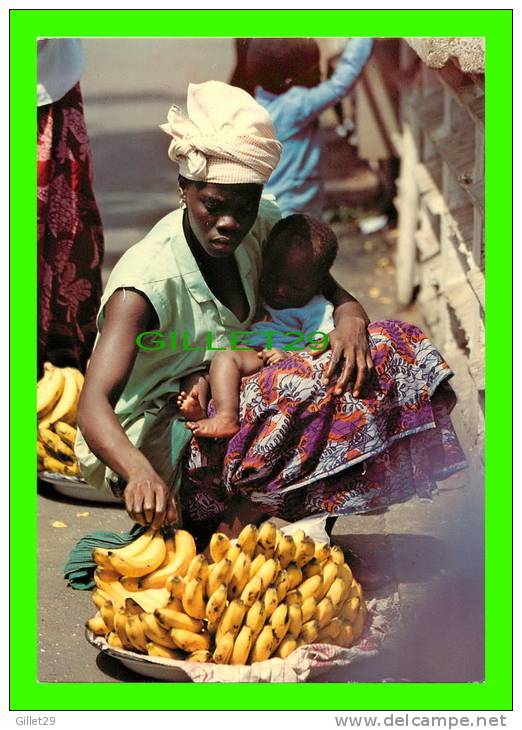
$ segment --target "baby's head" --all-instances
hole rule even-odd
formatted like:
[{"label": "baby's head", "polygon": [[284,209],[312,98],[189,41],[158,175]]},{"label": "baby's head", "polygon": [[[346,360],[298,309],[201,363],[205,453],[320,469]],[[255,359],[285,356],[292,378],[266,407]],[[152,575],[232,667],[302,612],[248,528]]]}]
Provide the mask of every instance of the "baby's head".
[{"label": "baby's head", "polygon": [[319,48],[315,40],[311,38],[254,38],[249,42],[246,59],[246,75],[253,86],[260,86],[267,91],[277,95],[284,93],[293,86],[304,86],[310,88],[321,82]]},{"label": "baby's head", "polygon": [[262,297],[267,304],[275,309],[301,307],[308,303],[314,296],[322,293],[326,277],[336,257],[338,246],[336,236],[330,227],[321,221],[308,215],[294,214],[283,219],[274,226],[268,238],[263,257],[263,269],[260,287]]}]

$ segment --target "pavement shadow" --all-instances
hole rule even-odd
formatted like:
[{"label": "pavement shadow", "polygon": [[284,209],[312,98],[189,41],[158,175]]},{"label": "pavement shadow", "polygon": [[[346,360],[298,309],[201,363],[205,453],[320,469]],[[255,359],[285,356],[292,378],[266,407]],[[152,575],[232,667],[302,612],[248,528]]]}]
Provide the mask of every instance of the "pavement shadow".
[{"label": "pavement shadow", "polygon": [[52,484],[39,479],[37,481],[37,494],[48,501],[80,506],[96,506],[120,511],[125,508],[123,503],[96,501],[78,499],[62,494],[55,489]]}]

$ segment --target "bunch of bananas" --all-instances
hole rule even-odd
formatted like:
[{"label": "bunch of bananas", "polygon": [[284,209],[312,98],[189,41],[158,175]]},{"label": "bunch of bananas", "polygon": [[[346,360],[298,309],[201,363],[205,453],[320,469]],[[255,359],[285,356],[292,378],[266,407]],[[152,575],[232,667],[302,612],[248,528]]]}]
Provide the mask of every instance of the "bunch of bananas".
[{"label": "bunch of bananas", "polygon": [[51,472],[73,476],[79,475],[79,469],[76,462],[73,449],[76,437],[76,411],[84,379],[80,371],[71,367],[59,368],[46,361],[44,365],[44,375],[37,383],[37,415],[38,419],[37,460],[38,468]]},{"label": "bunch of bananas", "polygon": [[97,587],[92,598],[99,611],[86,625],[95,635],[103,635],[110,646],[161,657],[227,664],[250,664],[276,656],[283,659],[300,646],[313,643],[328,643],[350,648],[363,632],[367,611],[360,584],[355,580],[340,548],[324,543],[316,543],[301,530],[290,536],[284,535],[269,521],[258,528],[252,524],[245,526],[234,543],[223,533],[214,533],[209,544],[211,560],[196,552],[194,540],[188,531],[177,530],[174,537],[164,540],[160,533],[149,530],[129,546],[116,550],[94,549],[93,556],[98,565],[95,575]]}]

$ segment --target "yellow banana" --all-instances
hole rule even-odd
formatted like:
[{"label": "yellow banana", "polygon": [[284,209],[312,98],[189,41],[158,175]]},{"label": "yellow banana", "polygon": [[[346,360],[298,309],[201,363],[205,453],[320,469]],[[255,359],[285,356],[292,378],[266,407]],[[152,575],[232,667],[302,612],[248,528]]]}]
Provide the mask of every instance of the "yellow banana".
[{"label": "yellow banana", "polygon": [[146,643],[146,650],[148,655],[154,657],[167,658],[165,659],[184,660],[184,655],[180,652],[174,649],[156,643],[156,642],[151,641]]},{"label": "yellow banana", "polygon": [[126,612],[124,608],[116,608],[114,614],[114,625],[115,631],[120,640],[123,648],[127,649],[131,649],[133,648],[127,635],[126,628],[127,616]]},{"label": "yellow banana", "polygon": [[217,590],[220,585],[224,584],[228,586],[229,575],[233,568],[231,561],[225,557],[220,560],[220,561],[209,566],[209,573],[207,585],[207,594],[212,595]]},{"label": "yellow banana", "polygon": [[299,590],[304,600],[312,596],[318,599],[322,588],[323,583],[323,579],[322,575],[315,575],[303,581],[299,586]]},{"label": "yellow banana", "polygon": [[277,591],[274,586],[269,586],[266,590],[264,594],[263,599],[265,610],[265,618],[268,620],[278,606],[278,600]]},{"label": "yellow banana", "polygon": [[339,614],[342,619],[348,622],[353,623],[356,618],[360,608],[360,599],[356,596],[355,596],[346,600]]},{"label": "yellow banana", "polygon": [[160,532],[156,532],[148,545],[141,551],[135,555],[128,556],[122,556],[121,552],[117,550],[108,553],[113,568],[123,576],[130,577],[142,577],[156,570],[165,558],[166,550],[165,542]]},{"label": "yellow banana", "polygon": [[195,633],[181,629],[173,628],[171,631],[171,636],[175,645],[184,651],[191,653],[201,650],[209,650],[210,642],[210,638],[208,633]]},{"label": "yellow banana", "polygon": [[325,562],[330,556],[331,549],[330,548],[330,544],[327,542],[320,543],[315,543],[315,552],[314,554],[316,559],[321,563]]},{"label": "yellow banana", "polygon": [[107,600],[111,600],[108,594],[98,588],[96,588],[93,592],[91,597],[93,602],[98,609],[102,609],[101,608]]},{"label": "yellow banana", "polygon": [[260,576],[255,576],[250,579],[243,589],[243,590],[240,596],[241,599],[244,603],[247,608],[250,608],[260,596],[263,588],[262,580],[261,580]]},{"label": "yellow banana", "polygon": [[113,604],[111,600],[106,600],[102,605],[100,609],[101,618],[102,618],[109,631],[114,632],[114,608]]},{"label": "yellow banana", "polygon": [[340,609],[341,606],[345,598],[347,593],[347,589],[345,584],[342,578],[336,578],[327,592],[325,596],[330,598],[333,604],[335,610]]},{"label": "yellow banana", "polygon": [[253,645],[250,656],[250,663],[260,662],[269,659],[272,653],[277,647],[279,641],[271,625],[265,625]]},{"label": "yellow banana", "polygon": [[221,617],[226,607],[227,595],[227,587],[225,584],[221,584],[210,596],[207,602],[205,610],[205,617],[210,624],[216,623]]},{"label": "yellow banana", "polygon": [[100,567],[105,568],[110,568],[110,559],[106,554],[100,553],[98,548],[95,548],[92,553],[94,562]]},{"label": "yellow banana", "polygon": [[229,604],[223,614],[217,630],[216,641],[218,641],[225,634],[230,632],[235,636],[238,634],[246,612],[246,607],[241,599],[234,599]]},{"label": "yellow banana", "polygon": [[324,628],[332,619],[335,613],[335,608],[331,598],[327,596],[317,603],[316,609],[314,613],[314,619],[317,620],[320,629]]},{"label": "yellow banana", "polygon": [[300,635],[303,622],[302,615],[302,610],[300,606],[296,604],[291,604],[293,605],[288,606],[288,620],[289,618],[288,634],[293,637],[297,639]]},{"label": "yellow banana", "polygon": [[339,618],[333,618],[329,623],[320,630],[316,640],[320,643],[332,643],[337,644],[337,638],[341,632],[344,624]]},{"label": "yellow banana", "polygon": [[182,599],[186,584],[186,579],[178,575],[172,575],[166,580],[165,587],[174,598]]},{"label": "yellow banana", "polygon": [[269,622],[273,629],[274,633],[278,640],[278,642],[282,640],[288,631],[289,625],[289,609],[287,605],[283,603],[277,607],[270,618]]},{"label": "yellow banana", "polygon": [[279,561],[282,568],[286,568],[288,564],[294,561],[296,553],[296,546],[293,538],[289,535],[283,535],[278,542],[276,548],[275,555]]},{"label": "yellow banana", "polygon": [[232,653],[229,662],[232,665],[243,665],[247,663],[248,658],[253,642],[253,631],[247,626],[243,626],[235,639]]},{"label": "yellow banana", "polygon": [[132,646],[139,652],[146,653],[148,640],[145,634],[142,622],[141,621],[138,614],[127,617],[125,626],[127,635]]},{"label": "yellow banana", "polygon": [[76,428],[62,421],[57,421],[54,425],[54,429],[57,435],[68,445],[73,448],[75,443],[76,437]]},{"label": "yellow banana", "polygon": [[193,578],[197,578],[202,579],[204,586],[208,578],[209,568],[206,557],[202,554],[197,554],[192,560],[188,568],[186,578],[187,582]]},{"label": "yellow banana", "polygon": [[166,587],[168,578],[174,578],[179,577],[174,575],[176,568],[176,556],[173,539],[170,538],[165,541],[166,549],[166,554],[163,563],[153,572],[140,579],[140,585],[141,589],[160,588]]},{"label": "yellow banana", "polygon": [[86,625],[89,630],[96,635],[100,635],[105,636],[109,631],[109,630],[103,619],[100,615],[96,615],[87,621]]},{"label": "yellow banana", "polygon": [[231,577],[228,586],[228,596],[229,600],[233,600],[235,598],[240,596],[243,589],[248,581],[251,561],[250,556],[243,552],[240,552],[234,564]]},{"label": "yellow banana", "polygon": [[115,554],[125,559],[134,557],[143,551],[147,547],[149,546],[155,534],[154,530],[149,529],[137,538],[123,547],[115,549],[95,548],[95,551],[99,554],[109,556],[109,552]]},{"label": "yellow banana", "polygon": [[209,546],[210,554],[214,563],[218,563],[225,557],[230,545],[230,539],[223,533],[214,533],[211,538]]},{"label": "yellow banana", "polygon": [[154,616],[165,630],[178,629],[182,629],[194,633],[198,633],[203,629],[203,624],[201,620],[195,619],[184,613],[173,610],[173,609],[162,608],[154,610]]},{"label": "yellow banana", "polygon": [[63,474],[69,476],[78,476],[80,472],[77,463],[66,463],[54,458],[47,454],[42,461],[42,466],[44,470],[53,473]]},{"label": "yellow banana", "polygon": [[366,611],[360,610],[355,620],[352,625],[354,640],[354,644],[358,640],[363,632],[365,624],[366,616]]},{"label": "yellow banana", "polygon": [[44,365],[44,374],[37,384],[37,414],[39,419],[43,418],[49,413],[60,398],[64,388],[65,380],[64,375],[61,369],[56,367],[47,361]]},{"label": "yellow banana", "polygon": [[199,578],[193,578],[187,582],[182,599],[182,604],[185,612],[191,617],[195,619],[203,619],[205,615],[204,586],[203,581]]},{"label": "yellow banana", "polygon": [[196,555],[197,551],[194,539],[190,533],[187,530],[177,529],[174,536],[175,544],[175,560],[172,566],[172,575],[177,576],[185,576],[191,562]]},{"label": "yellow banana", "polygon": [[213,660],[212,653],[207,650],[199,650],[191,653],[186,659],[186,661],[190,662],[207,663],[211,663]]},{"label": "yellow banana", "polygon": [[342,563],[342,564],[338,566],[338,575],[344,582],[348,590],[350,590],[353,581],[353,577],[352,572],[350,568],[346,563]]},{"label": "yellow banana", "polygon": [[234,565],[237,559],[241,553],[241,548],[236,544],[231,544],[226,554],[226,558],[230,561],[231,565],[229,575],[229,579],[230,579]]},{"label": "yellow banana", "polygon": [[237,539],[237,544],[243,552],[252,558],[257,543],[258,531],[257,527],[252,524],[247,524],[241,531]]},{"label": "yellow banana", "polygon": [[279,568],[279,563],[274,558],[269,559],[262,565],[257,574],[261,579],[263,587],[263,590],[265,590],[275,581]]},{"label": "yellow banana", "polygon": [[62,421],[68,424],[73,425],[76,421],[76,415],[79,392],[75,377],[70,368],[67,367],[62,369],[64,380],[63,391],[53,407],[40,421],[43,428],[47,428],[57,421]]},{"label": "yellow banana", "polygon": [[254,639],[258,636],[262,629],[265,622],[266,615],[264,602],[258,599],[250,608],[247,613],[245,619],[245,625],[249,627],[252,630]]},{"label": "yellow banana", "polygon": [[360,599],[361,603],[363,602],[363,594],[361,586],[354,578],[349,593],[349,598],[356,596]]},{"label": "yellow banana", "polygon": [[213,656],[214,662],[218,664],[228,664],[233,652],[235,640],[235,635],[231,632],[227,632],[216,641],[216,647]]},{"label": "yellow banana", "polygon": [[352,625],[346,622],[339,633],[335,639],[335,643],[342,647],[349,648],[353,644],[355,640],[354,631]]},{"label": "yellow banana", "polygon": [[266,561],[264,553],[260,553],[252,560],[250,568],[249,579],[253,578],[257,574],[259,570]]},{"label": "yellow banana", "polygon": [[113,648],[120,649],[124,648],[122,643],[120,639],[116,633],[114,632],[109,632],[109,633],[106,637],[107,644],[111,647]]},{"label": "yellow banana", "polygon": [[275,653],[275,656],[284,659],[290,655],[297,647],[297,641],[295,637],[286,635],[280,643]]},{"label": "yellow banana", "polygon": [[[94,570],[94,578],[95,582],[99,588],[103,590],[104,588],[103,584],[110,584],[119,582],[120,575],[115,571],[111,568],[99,567]],[[120,585],[119,588],[123,588]]]},{"label": "yellow banana", "polygon": [[306,536],[296,544],[295,562],[297,566],[302,568],[314,558],[315,550],[315,544],[312,538]]},{"label": "yellow banana", "polygon": [[132,598],[137,605],[141,607],[142,610],[152,614],[157,608],[162,608],[168,605],[170,601],[169,592],[165,589],[148,589],[146,590],[141,590],[128,595],[128,598]]},{"label": "yellow banana", "polygon": [[134,615],[139,615],[142,611],[141,606],[132,598],[129,597],[125,599],[125,611],[127,616]]},{"label": "yellow banana", "polygon": [[183,612],[183,607],[181,599],[174,597],[171,596],[165,605],[160,607]]},{"label": "yellow banana", "polygon": [[303,579],[303,573],[301,569],[293,562],[286,567],[288,578],[288,590],[291,591],[298,587]]},{"label": "yellow banana", "polygon": [[289,590],[289,583],[288,574],[286,569],[282,569],[278,574],[276,579],[274,583],[274,587],[276,588],[279,604],[283,601],[286,595]]},{"label": "yellow banana", "polygon": [[316,609],[317,603],[316,599],[312,596],[304,600],[301,606],[302,614],[302,620],[304,624],[311,620],[314,614]]},{"label": "yellow banana", "polygon": [[140,579],[133,577],[121,577],[120,582],[125,589],[130,592],[136,592],[140,590]]},{"label": "yellow banana", "polygon": [[303,624],[300,637],[308,644],[312,643],[316,640],[319,633],[319,623],[315,620],[311,620]]},{"label": "yellow banana", "polygon": [[292,536],[296,545],[296,546],[306,537],[305,532],[301,529],[297,530],[292,533]]},{"label": "yellow banana", "polygon": [[40,440],[37,440],[37,459],[38,463],[42,463],[44,458],[48,455],[44,445],[43,444]]},{"label": "yellow banana", "polygon": [[323,583],[319,599],[323,598],[327,593],[335,579],[338,577],[338,567],[333,560],[329,559],[324,565],[322,575],[323,579]]},{"label": "yellow banana", "polygon": [[163,647],[171,649],[174,648],[174,644],[170,635],[170,631],[164,628],[153,614],[142,612],[140,616],[144,632],[147,638],[152,642]]},{"label": "yellow banana", "polygon": [[[257,542],[264,552],[266,557],[271,557],[274,555],[277,536],[277,530],[274,524],[270,522],[264,522],[260,527],[258,531]],[[266,556],[268,552],[270,555]]]},{"label": "yellow banana", "polygon": [[305,579],[313,576],[322,573],[322,567],[319,561],[314,557],[308,564],[304,566],[303,571],[303,575]]},{"label": "yellow banana", "polygon": [[288,592],[285,598],[285,602],[289,605],[293,605],[295,604],[300,606],[303,602],[303,598],[299,590],[300,589],[295,589]]},{"label": "yellow banana", "polygon": [[345,562],[343,550],[339,546],[335,545],[331,547],[330,557],[338,566]]},{"label": "yellow banana", "polygon": [[[74,453],[70,447],[55,433],[51,430],[40,425],[38,429],[38,435],[41,442],[52,452],[63,459],[73,461],[75,457]],[[43,458],[50,455],[46,454]]]}]

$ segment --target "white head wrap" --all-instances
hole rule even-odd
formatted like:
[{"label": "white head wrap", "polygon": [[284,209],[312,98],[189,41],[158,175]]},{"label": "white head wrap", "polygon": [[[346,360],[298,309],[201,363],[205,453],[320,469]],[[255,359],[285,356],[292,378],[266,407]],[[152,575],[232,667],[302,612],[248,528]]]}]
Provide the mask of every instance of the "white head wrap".
[{"label": "white head wrap", "polygon": [[168,151],[169,157],[178,164],[180,174],[188,179],[204,181],[211,183],[251,183],[264,184],[278,163],[281,153],[281,145],[276,139],[271,119],[265,109],[243,90],[218,81],[210,81],[199,84],[189,84],[187,98],[188,117],[178,106],[172,106],[168,113],[168,123],[159,126],[173,138]]}]

